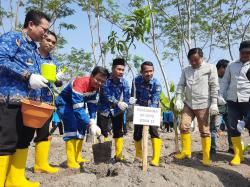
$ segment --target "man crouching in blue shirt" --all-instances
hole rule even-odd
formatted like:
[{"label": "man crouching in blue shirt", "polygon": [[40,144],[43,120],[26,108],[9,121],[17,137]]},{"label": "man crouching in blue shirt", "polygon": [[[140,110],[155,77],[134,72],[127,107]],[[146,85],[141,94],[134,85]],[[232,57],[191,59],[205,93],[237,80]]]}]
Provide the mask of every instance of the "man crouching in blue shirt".
[{"label": "man crouching in blue shirt", "polygon": [[[155,108],[159,107],[160,95],[160,94],[162,90],[160,83],[156,80],[158,79],[153,78],[154,70],[153,63],[148,61],[147,61],[141,64],[141,75],[140,75],[135,78],[136,96],[135,98],[134,93],[134,87],[132,86],[131,96],[132,96],[129,101],[130,104],[135,104],[140,106],[151,107],[155,107]],[[152,126],[149,127],[149,132],[151,136],[152,145],[153,149],[153,157],[151,163],[152,166],[159,166],[159,162],[162,142],[159,136],[158,131],[158,127]],[[142,132],[143,126],[141,125],[135,125],[134,130],[134,137],[136,152],[136,158],[134,159],[141,160],[142,158],[142,141],[141,143],[142,136]]]},{"label": "man crouching in blue shirt", "polygon": [[113,133],[113,137],[115,140],[115,161],[123,161],[124,159],[122,154],[123,146],[123,135],[124,111],[128,108],[129,94],[129,88],[128,83],[123,77],[124,72],[125,68],[125,59],[118,58],[113,60],[112,69],[112,75],[105,83],[101,88],[100,93],[98,105],[97,120],[97,125],[101,128],[102,134],[107,141],[108,133],[108,128],[109,120],[111,117]]}]

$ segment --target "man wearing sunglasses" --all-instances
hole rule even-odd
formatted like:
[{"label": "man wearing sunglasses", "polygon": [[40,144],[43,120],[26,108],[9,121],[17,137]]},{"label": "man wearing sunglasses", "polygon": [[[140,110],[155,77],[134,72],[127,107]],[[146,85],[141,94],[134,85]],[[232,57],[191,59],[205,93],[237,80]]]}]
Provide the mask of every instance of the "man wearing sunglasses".
[{"label": "man wearing sunglasses", "polygon": [[25,169],[28,152],[28,148],[34,135],[35,129],[24,126],[21,111],[21,99],[26,98],[31,90],[34,97],[38,97],[42,87],[46,87],[47,80],[40,75],[40,68],[41,62],[36,52],[37,47],[36,42],[39,42],[44,38],[45,32],[48,28],[50,19],[42,12],[31,10],[26,15],[24,25],[22,32],[9,32],[0,36],[0,86],[0,165],[0,186],[16,186],[35,187],[41,184],[38,182],[32,182],[25,178]]}]

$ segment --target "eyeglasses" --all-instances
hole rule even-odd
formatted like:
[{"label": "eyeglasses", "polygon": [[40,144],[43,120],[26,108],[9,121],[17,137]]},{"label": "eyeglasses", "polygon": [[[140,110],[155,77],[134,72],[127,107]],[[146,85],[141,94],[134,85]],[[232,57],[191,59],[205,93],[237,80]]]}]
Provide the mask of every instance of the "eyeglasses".
[{"label": "eyeglasses", "polygon": [[48,33],[49,29],[47,28],[42,27],[44,26],[39,25],[39,27],[41,27],[43,29],[44,33]]}]

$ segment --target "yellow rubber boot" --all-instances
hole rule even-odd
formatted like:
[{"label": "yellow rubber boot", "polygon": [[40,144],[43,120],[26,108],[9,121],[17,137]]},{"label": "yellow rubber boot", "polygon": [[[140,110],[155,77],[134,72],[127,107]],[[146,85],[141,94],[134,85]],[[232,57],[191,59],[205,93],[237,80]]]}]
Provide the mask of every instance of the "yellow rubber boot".
[{"label": "yellow rubber boot", "polygon": [[232,142],[234,150],[234,158],[231,160],[230,165],[231,165],[235,166],[240,165],[242,156],[243,154],[242,150],[241,137],[232,137],[231,140],[232,138]]},{"label": "yellow rubber boot", "polygon": [[87,163],[91,161],[89,160],[84,158],[83,159],[82,154],[83,140],[79,139],[77,139],[76,142],[76,161],[79,163]]},{"label": "yellow rubber boot", "polygon": [[182,151],[174,156],[176,159],[180,159],[191,158],[191,137],[190,133],[187,134],[181,134],[181,135]]},{"label": "yellow rubber boot", "polygon": [[4,187],[4,185],[6,178],[7,173],[9,165],[9,163],[11,155],[7,155],[5,156],[0,156],[0,172],[1,170],[0,175],[0,187]]},{"label": "yellow rubber boot", "polygon": [[79,163],[76,160],[76,139],[74,139],[66,141],[66,146],[67,160],[67,164],[68,168],[73,169],[79,169],[80,167]]},{"label": "yellow rubber boot", "polygon": [[38,182],[32,182],[26,179],[25,174],[25,169],[28,153],[28,148],[24,149],[17,149],[15,154],[12,157],[10,166],[6,181],[5,186],[6,187],[36,187],[40,186],[40,183]]},{"label": "yellow rubber boot", "polygon": [[122,154],[123,148],[123,138],[115,138],[115,158],[117,161],[121,161],[125,160],[125,159]]},{"label": "yellow rubber boot", "polygon": [[211,141],[211,137],[203,137],[201,138],[202,142],[203,158],[202,163],[204,164],[202,165],[208,166],[212,165],[210,163],[210,155]]},{"label": "yellow rubber boot", "polygon": [[150,164],[153,166],[159,166],[159,163],[161,151],[162,140],[158,138],[152,138],[151,141],[152,141],[153,155],[152,160]]},{"label": "yellow rubber boot", "polygon": [[136,151],[135,160],[137,160],[141,161],[142,159],[142,141],[141,140],[139,141],[134,141]]},{"label": "yellow rubber boot", "polygon": [[37,142],[35,148],[35,161],[34,172],[37,173],[47,173],[51,174],[56,173],[59,171],[59,168],[53,167],[49,165],[48,161],[49,153],[51,142],[52,141],[40,141],[42,142]]}]

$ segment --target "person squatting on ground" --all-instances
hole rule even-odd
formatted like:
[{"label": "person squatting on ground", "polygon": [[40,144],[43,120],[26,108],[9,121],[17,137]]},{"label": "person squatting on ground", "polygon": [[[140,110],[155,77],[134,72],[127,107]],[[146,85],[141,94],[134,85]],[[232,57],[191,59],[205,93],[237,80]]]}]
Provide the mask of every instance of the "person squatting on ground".
[{"label": "person squatting on ground", "polygon": [[[216,154],[216,148],[217,148],[216,144],[218,133],[219,128],[220,130],[220,126],[224,120],[224,122],[227,128],[228,140],[229,147],[228,151],[229,153],[233,153],[233,148],[231,139],[230,128],[228,124],[227,115],[227,108],[226,103],[222,102],[221,103],[219,99],[218,102],[219,113],[218,115],[214,115],[210,117],[210,123],[211,141],[211,148],[210,153],[212,154]],[[222,79],[224,75],[226,68],[229,62],[228,60],[220,59],[216,65],[219,82],[219,87],[222,83]]]},{"label": "person squatting on ground", "polygon": [[[67,163],[68,168],[73,169],[80,169],[80,163],[87,162],[89,161],[85,159],[81,156],[82,151],[83,141],[86,129],[89,128],[90,134],[97,136],[101,134],[101,130],[96,124],[95,120],[97,105],[96,97],[100,87],[106,80],[108,76],[108,70],[99,66],[96,66],[89,77],[78,77],[68,84],[59,95],[56,100],[57,111],[64,124],[64,138],[63,138],[66,143]],[[89,114],[89,116],[86,112],[84,108],[84,103],[87,103]]]},{"label": "person squatting on ground", "polygon": [[[134,81],[135,83],[135,88],[132,85],[131,93],[130,104],[135,104],[141,106],[151,107],[155,107],[155,108],[159,107],[160,96],[162,89],[160,84],[157,79],[153,77],[154,73],[154,67],[152,62],[147,61],[141,64],[141,75],[137,76]],[[155,166],[159,166],[159,162],[161,150],[161,146],[162,142],[159,136],[158,131],[158,127],[154,126],[150,126],[149,128],[149,132],[151,136],[152,145],[153,149],[153,154],[151,162],[151,165]],[[143,126],[141,125],[134,125],[134,141],[136,150],[136,154],[135,159],[141,160],[142,158],[142,136]],[[137,89],[136,90],[136,95],[134,95],[134,89]],[[134,85],[134,83],[131,84]]]},{"label": "person squatting on ground", "polygon": [[[35,159],[34,172],[37,173],[43,172],[46,173],[57,173],[59,169],[54,167],[50,166],[48,162],[49,153],[51,142],[52,137],[49,136],[49,130],[51,119],[51,117],[45,124],[42,128],[36,129],[36,136],[34,140],[35,144]],[[62,86],[62,79],[63,73],[59,72],[58,67],[59,69],[59,63],[56,59],[51,56],[51,51],[55,48],[57,40],[57,36],[54,32],[48,31],[46,35],[40,43],[39,50],[38,48],[38,53],[40,57],[42,63],[47,63],[56,65],[57,69],[56,80],[55,84],[57,87]],[[48,88],[42,88],[41,93],[41,100],[44,102],[53,103],[53,98],[52,94],[49,90]],[[47,86],[51,89],[53,89],[52,83]]]},{"label": "person squatting on ground", "polygon": [[116,161],[123,161],[124,159],[122,154],[123,148],[123,135],[124,111],[128,108],[129,96],[129,88],[128,83],[123,77],[124,72],[125,68],[125,59],[118,58],[113,60],[111,77],[106,80],[105,84],[101,88],[99,97],[97,117],[97,125],[101,128],[102,134],[107,142],[108,138],[108,128],[109,120],[111,117],[113,133],[113,137],[115,140],[115,157]]},{"label": "person squatting on ground", "polygon": [[220,90],[220,95],[218,99],[222,101],[227,103],[228,109],[228,120],[230,127],[234,152],[234,156],[230,163],[232,165],[238,165],[244,160],[243,156],[241,140],[241,133],[237,130],[237,126],[238,120],[241,120],[247,116],[250,111],[249,99],[250,97],[250,82],[247,78],[246,74],[250,66],[250,40],[246,41],[242,41],[239,48],[240,59],[236,61],[229,64],[227,68],[224,76],[222,82]]},{"label": "person squatting on ground", "polygon": [[[181,135],[182,149],[181,153],[175,155],[175,158],[178,159],[191,158],[191,143],[190,126],[192,121],[196,116],[198,123],[199,129],[201,136],[202,147],[203,155],[203,159],[202,161],[203,165],[208,166],[210,165],[210,153],[211,141],[209,125],[209,112],[211,116],[219,113],[217,104],[218,90],[219,89],[218,82],[218,77],[216,68],[214,65],[206,63],[203,59],[203,51],[199,48],[192,48],[188,53],[188,59],[190,64],[191,65],[183,69],[180,80],[177,87],[176,94],[176,102],[175,107],[177,111],[182,111],[181,118],[181,123],[180,127]],[[185,96],[185,100],[183,104],[182,98],[182,94],[186,95]]]},{"label": "person squatting on ground", "polygon": [[0,186],[23,187],[32,187],[39,186],[40,182],[32,182],[26,179],[25,174],[25,169],[28,152],[28,148],[34,136],[35,129],[24,126],[21,111],[21,104],[20,100],[27,97],[30,91],[32,90],[32,96],[40,99],[42,87],[47,87],[46,83],[48,82],[44,77],[40,75],[40,70],[42,62],[37,53],[37,46],[35,42],[39,42],[42,40],[48,29],[50,19],[42,12],[31,10],[26,15],[24,25],[22,32],[10,32],[3,34],[0,38],[0,86],[0,156]]}]

